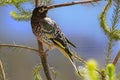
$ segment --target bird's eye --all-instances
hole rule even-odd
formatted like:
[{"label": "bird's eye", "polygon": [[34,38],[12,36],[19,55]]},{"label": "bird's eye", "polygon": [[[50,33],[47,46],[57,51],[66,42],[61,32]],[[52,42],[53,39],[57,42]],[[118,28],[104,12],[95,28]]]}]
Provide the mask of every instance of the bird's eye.
[{"label": "bird's eye", "polygon": [[44,11],[47,11],[47,8],[44,8]]},{"label": "bird's eye", "polygon": [[41,13],[44,11],[43,8],[40,8],[39,11]]},{"label": "bird's eye", "polygon": [[47,8],[43,8],[39,9],[39,12],[41,13],[47,10]]}]

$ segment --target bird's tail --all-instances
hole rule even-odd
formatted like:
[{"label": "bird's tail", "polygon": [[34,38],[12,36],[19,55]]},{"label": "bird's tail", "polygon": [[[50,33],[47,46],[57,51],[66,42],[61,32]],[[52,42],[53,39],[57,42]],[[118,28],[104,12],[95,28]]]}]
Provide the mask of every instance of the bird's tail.
[{"label": "bird's tail", "polygon": [[71,53],[74,58],[80,62],[85,65],[86,63],[86,61],[82,58],[76,54],[76,52],[71,50]]},{"label": "bird's tail", "polygon": [[69,59],[69,60],[73,66],[76,72],[79,73],[78,69],[77,69],[76,65],[73,60],[72,58],[73,56],[70,50],[68,49],[70,48],[66,48],[64,49],[59,47],[56,49],[60,49],[59,50],[65,57]]}]

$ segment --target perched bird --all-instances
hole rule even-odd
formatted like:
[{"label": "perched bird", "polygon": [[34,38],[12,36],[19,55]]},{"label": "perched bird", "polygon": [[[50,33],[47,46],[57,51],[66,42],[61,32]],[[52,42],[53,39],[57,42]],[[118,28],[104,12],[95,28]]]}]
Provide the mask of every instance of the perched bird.
[{"label": "perched bird", "polygon": [[47,17],[47,14],[48,10],[47,6],[39,6],[41,7],[36,7],[33,11],[31,19],[31,22],[32,30],[37,39],[40,41],[49,49],[57,48],[62,54],[68,58],[74,67],[77,72],[77,69],[75,64],[74,64],[72,56],[73,56],[72,50],[71,52],[69,45],[70,46],[77,47],[69,41],[62,32],[59,27],[51,18]]}]

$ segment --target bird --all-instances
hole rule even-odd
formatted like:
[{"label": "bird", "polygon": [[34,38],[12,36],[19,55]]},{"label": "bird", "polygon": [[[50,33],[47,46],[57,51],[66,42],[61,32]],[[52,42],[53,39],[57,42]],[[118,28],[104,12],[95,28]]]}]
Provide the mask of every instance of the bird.
[{"label": "bird", "polygon": [[31,20],[32,31],[35,36],[36,36],[37,40],[42,42],[44,46],[45,46],[50,50],[54,49],[55,48],[56,48],[70,61],[77,72],[78,72],[78,70],[73,60],[73,53],[71,49],[70,50],[70,46],[74,47],[75,48],[77,47],[71,42],[70,42],[63,32],[62,32],[60,28],[56,23],[56,22],[47,16],[48,11],[48,7],[46,6],[42,6],[44,5],[37,7],[33,9]]}]

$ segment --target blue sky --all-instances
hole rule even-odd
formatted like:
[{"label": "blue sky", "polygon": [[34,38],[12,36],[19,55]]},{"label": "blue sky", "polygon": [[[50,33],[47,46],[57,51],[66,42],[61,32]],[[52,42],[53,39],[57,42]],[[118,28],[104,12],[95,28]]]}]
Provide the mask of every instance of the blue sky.
[{"label": "blue sky", "polygon": [[[70,37],[75,36],[78,38],[83,37],[87,37],[97,41],[103,43],[107,41],[107,39],[99,25],[99,19],[98,17],[101,12],[102,9],[106,2],[104,1],[102,1],[93,5],[89,4],[80,5],[76,5],[67,7],[63,7],[54,9],[52,9],[48,12],[48,16],[55,20],[58,25],[59,25],[61,29],[68,38],[72,38]],[[29,40],[34,40],[35,38],[32,32],[30,22],[23,22],[25,21],[20,22],[16,21],[10,17],[9,12],[12,10],[17,10],[12,6],[7,6],[9,5],[1,7],[0,8],[0,18],[1,16],[0,23],[1,27],[0,28],[0,38],[1,38],[0,42],[8,42],[12,43],[14,41],[20,44],[22,42],[24,43]],[[111,17],[113,9],[114,8],[111,8],[108,13],[107,20],[109,26],[110,24]],[[74,0],[54,0],[53,3],[61,3],[73,1]],[[26,5],[22,5],[25,7],[30,7],[28,8],[33,9],[33,4],[32,6],[28,4]],[[118,45],[117,47],[119,50],[120,45]],[[120,29],[120,26],[119,27]],[[32,41],[31,42],[32,44]]]}]

